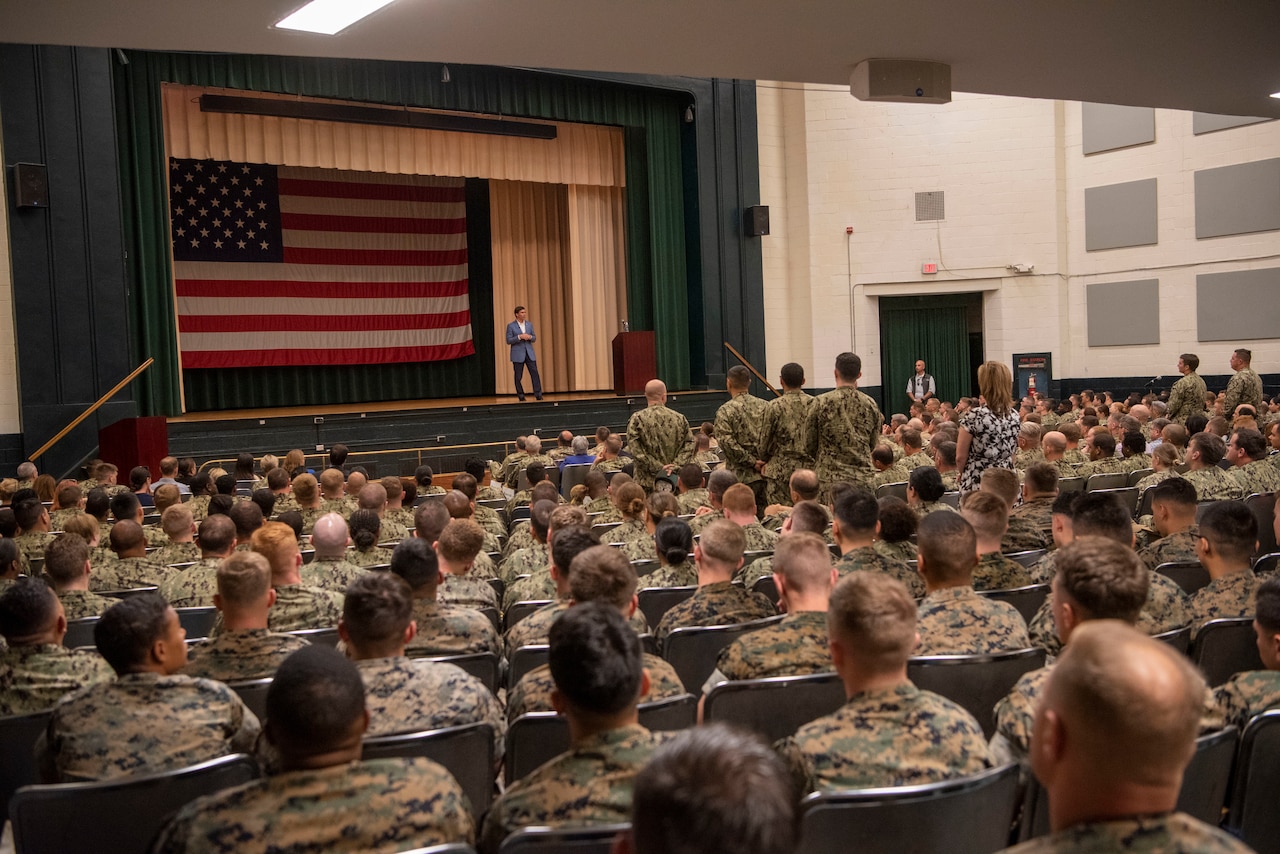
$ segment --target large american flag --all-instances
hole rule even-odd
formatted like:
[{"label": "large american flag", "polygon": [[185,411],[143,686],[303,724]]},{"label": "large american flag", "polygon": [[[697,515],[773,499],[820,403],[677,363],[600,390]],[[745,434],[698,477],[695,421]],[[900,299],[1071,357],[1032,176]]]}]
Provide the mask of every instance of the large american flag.
[{"label": "large american flag", "polygon": [[474,354],[468,299],[468,262],[464,179],[170,158],[170,216],[180,355],[183,368],[364,364],[448,360]]}]

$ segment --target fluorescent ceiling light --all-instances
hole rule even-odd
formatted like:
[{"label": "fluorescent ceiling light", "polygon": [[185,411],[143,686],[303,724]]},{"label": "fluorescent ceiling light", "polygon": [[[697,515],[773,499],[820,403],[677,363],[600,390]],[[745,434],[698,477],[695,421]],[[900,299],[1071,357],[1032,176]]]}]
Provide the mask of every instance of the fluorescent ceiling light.
[{"label": "fluorescent ceiling light", "polygon": [[1275,92],[1270,95],[1271,99],[1272,98],[1280,99],[1280,92]]},{"label": "fluorescent ceiling light", "polygon": [[389,4],[393,0],[313,0],[277,23],[275,27],[333,35],[343,30],[352,24]]}]

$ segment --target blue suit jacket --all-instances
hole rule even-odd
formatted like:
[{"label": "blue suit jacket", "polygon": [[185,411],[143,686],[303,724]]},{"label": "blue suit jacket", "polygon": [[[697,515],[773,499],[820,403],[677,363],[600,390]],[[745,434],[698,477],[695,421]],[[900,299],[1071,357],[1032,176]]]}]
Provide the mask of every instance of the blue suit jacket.
[{"label": "blue suit jacket", "polygon": [[510,361],[514,363],[528,361],[537,361],[533,346],[536,336],[532,322],[526,320],[527,333],[532,336],[532,340],[524,341],[517,338],[521,333],[518,321],[512,321],[506,327],[506,340],[510,347]]}]

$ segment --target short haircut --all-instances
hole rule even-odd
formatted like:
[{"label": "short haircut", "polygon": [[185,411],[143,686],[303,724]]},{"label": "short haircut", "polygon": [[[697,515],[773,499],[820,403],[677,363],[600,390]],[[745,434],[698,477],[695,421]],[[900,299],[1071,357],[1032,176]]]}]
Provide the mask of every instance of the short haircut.
[{"label": "short haircut", "polygon": [[1102,458],[1110,457],[1114,455],[1116,444],[1115,438],[1112,434],[1105,432],[1096,432],[1091,434],[1093,447],[1100,452]]},{"label": "short haircut", "polygon": [[1119,498],[1113,494],[1098,492],[1091,492],[1080,496],[1072,505],[1073,536],[1101,536],[1109,538],[1125,546],[1131,546],[1133,539],[1132,517]]},{"label": "short haircut", "polygon": [[745,534],[740,526],[727,520],[717,520],[703,527],[699,542],[703,555],[715,561],[735,568],[742,559],[746,544]]},{"label": "short haircut", "polygon": [[845,352],[838,355],[835,361],[835,372],[843,382],[855,382],[861,374],[862,363],[859,356],[851,352]]},{"label": "short haircut", "polygon": [[169,605],[159,593],[149,592],[128,597],[109,607],[94,626],[94,640],[98,651],[118,675],[123,675],[146,660],[152,645],[163,637],[167,628]]},{"label": "short haircut", "polygon": [[143,487],[150,478],[150,471],[144,466],[137,466],[132,469],[130,473],[130,487],[135,491]]},{"label": "short haircut", "polygon": [[575,710],[591,715],[608,716],[619,714],[636,703],[640,692],[643,669],[640,639],[616,607],[598,602],[590,602],[568,609],[552,623],[549,633],[549,666],[556,688]]},{"label": "short haircut", "polygon": [[539,462],[532,462],[527,465],[525,469],[528,483],[532,486],[546,479],[546,470],[543,464]]},{"label": "short haircut", "polygon": [[902,430],[900,436],[903,447],[918,448],[922,447],[922,439],[921,432],[917,429],[908,427]]},{"label": "short haircut", "polygon": [[1197,370],[1199,365],[1199,359],[1196,354],[1184,353],[1180,357],[1186,366],[1193,372]]},{"label": "short haircut", "polygon": [[451,486],[453,490],[460,492],[465,495],[468,499],[474,501],[478,493],[478,482],[474,476],[468,473],[464,472],[455,476]]},{"label": "short haircut", "polygon": [[[556,509],[557,505],[553,500],[535,500],[530,508],[530,521],[532,532],[537,540],[544,541],[549,530],[551,513]],[[641,497],[640,502],[640,511],[642,514],[644,504]]]},{"label": "short haircut", "polygon": [[1151,495],[1152,506],[1159,504],[1170,504],[1178,506],[1187,511],[1194,511],[1198,501],[1196,489],[1191,482],[1181,477],[1168,477],[1149,488]]},{"label": "short haircut", "polygon": [[805,374],[803,366],[797,363],[790,362],[783,365],[780,371],[780,378],[784,386],[791,388],[799,388],[805,384]]},{"label": "short haircut", "polygon": [[[919,517],[907,503],[897,496],[886,496],[878,500],[880,529],[879,538],[890,543],[898,543],[907,541],[918,531]],[[795,527],[793,522],[793,532]]]},{"label": "short haircut", "polygon": [[878,672],[892,671],[904,666],[915,645],[917,614],[916,604],[907,588],[899,581],[886,574],[877,572],[852,572],[841,579],[832,593],[827,618],[828,633],[831,638],[838,639],[868,667]]},{"label": "short haircut", "polygon": [[737,365],[728,369],[726,376],[726,380],[728,385],[736,389],[745,389],[749,387],[751,382],[751,375],[749,370],[743,366]]},{"label": "short haircut", "polygon": [[343,487],[345,483],[345,475],[341,470],[334,468],[328,468],[322,471],[319,480],[320,485],[324,493],[334,493],[340,491]]},{"label": "short haircut", "polygon": [[954,582],[971,578],[978,560],[976,549],[976,533],[965,517],[958,513],[942,512],[929,514],[921,520],[917,534],[918,549],[926,571],[932,577],[944,582]]},{"label": "short haircut", "polygon": [[474,520],[453,520],[441,531],[437,539],[438,554],[450,563],[463,564],[473,561],[483,547],[484,539],[484,531]]},{"label": "short haircut", "polygon": [[1057,468],[1051,464],[1043,462],[1037,462],[1029,466],[1025,473],[1025,482],[1032,492],[1042,494],[1057,491],[1059,484],[1059,474]]},{"label": "short haircut", "polygon": [[41,501],[34,497],[14,503],[12,508],[18,527],[23,531],[31,530],[38,524],[45,509]]},{"label": "short haircut", "polygon": [[145,535],[141,527],[135,521],[126,519],[117,522],[111,527],[109,537],[111,549],[118,553],[133,549],[140,545],[145,543]]},{"label": "short haircut", "polygon": [[756,736],[718,723],[686,730],[659,748],[635,777],[632,807],[632,833],[635,854],[790,854],[795,850],[798,836],[794,798],[789,777],[778,756]]},{"label": "short haircut", "polygon": [[1141,455],[1145,453],[1146,445],[1146,439],[1141,432],[1135,431],[1127,431],[1122,438],[1122,446],[1125,457],[1128,457]]},{"label": "short haircut", "polygon": [[927,502],[934,502],[939,500],[946,491],[941,475],[934,466],[921,466],[913,469],[908,479],[909,487],[914,490],[920,499]]},{"label": "short haircut", "polygon": [[251,536],[254,531],[261,527],[264,521],[263,512],[257,504],[251,501],[237,501],[232,507],[228,515],[235,526],[237,538],[242,539]]},{"label": "short haircut", "polygon": [[1238,348],[1233,352],[1238,358],[1246,363],[1251,362],[1252,355],[1250,350],[1246,348]]},{"label": "short haircut", "polygon": [[402,637],[412,618],[412,592],[407,582],[397,574],[384,572],[368,572],[360,575],[348,585],[345,595],[342,620],[352,640],[358,644],[384,644]]},{"label": "short haircut", "polygon": [[365,689],[362,678],[355,664],[331,647],[321,644],[306,646],[291,654],[280,664],[267,691],[266,713],[273,736],[319,753],[342,741],[348,734],[355,721],[363,716],[365,709]]},{"label": "short haircut", "polygon": [[1001,467],[990,467],[983,471],[980,481],[980,488],[984,491],[991,492],[1003,499],[1008,507],[1012,507],[1017,500],[1020,492],[1020,486],[1017,474],[1012,469]]},{"label": "short haircut", "polygon": [[1003,499],[991,492],[975,491],[966,495],[961,505],[961,514],[972,527],[978,537],[987,539],[1003,537],[1008,528],[1008,508]]},{"label": "short haircut", "polygon": [[884,444],[878,444],[872,451],[871,456],[873,461],[877,462],[887,467],[892,465],[893,461],[893,449]]},{"label": "short haircut", "polygon": [[1270,633],[1280,633],[1280,577],[1272,577],[1260,584],[1257,590],[1255,619],[1264,630]]},{"label": "short haircut", "polygon": [[755,497],[751,487],[741,482],[730,487],[726,490],[722,499],[722,504],[725,510],[737,513],[750,513],[754,514],[756,507]]},{"label": "short haircut", "polygon": [[82,497],[82,492],[78,485],[70,483],[59,488],[57,492],[57,503],[60,508],[70,508],[78,506],[79,502]]},{"label": "short haircut", "polygon": [[58,585],[70,584],[84,575],[90,552],[87,542],[79,536],[62,536],[57,538],[46,548],[44,570]]},{"label": "short haircut", "polygon": [[23,577],[15,580],[0,595],[0,634],[12,643],[41,633],[51,628],[57,612],[58,598],[47,584],[36,578]]},{"label": "short haircut", "polygon": [[1085,536],[1076,538],[1056,553],[1055,564],[1059,589],[1082,613],[1083,619],[1116,619],[1132,624],[1136,622],[1148,595],[1149,573],[1142,561],[1133,550],[1105,537]]},{"label": "short haircut", "polygon": [[215,482],[217,493],[223,495],[230,496],[234,496],[236,491],[236,477],[232,474],[224,474],[216,478]]},{"label": "short haircut", "polygon": [[97,519],[86,513],[73,515],[63,523],[64,534],[72,534],[82,538],[87,544],[96,536],[100,536],[101,530],[101,524]]},{"label": "short haircut", "polygon": [[687,561],[693,550],[693,539],[691,530],[685,520],[677,518],[666,518],[657,524],[654,534],[655,549],[669,566],[677,566]]},{"label": "short haircut", "polygon": [[790,490],[794,492],[801,500],[814,500],[818,498],[820,484],[814,471],[807,469],[797,469],[791,476],[789,483]]},{"label": "short haircut", "polygon": [[822,505],[815,501],[805,500],[797,503],[792,509],[790,516],[791,533],[799,533],[806,532],[818,534],[824,533],[830,523],[828,515]]},{"label": "short haircut", "polygon": [[1260,460],[1266,457],[1268,453],[1268,443],[1260,431],[1249,428],[1237,428],[1233,434],[1237,446],[1252,460]]},{"label": "short haircut", "polygon": [[704,482],[705,476],[701,467],[696,463],[688,463],[679,468],[679,477],[680,483],[688,489],[693,489],[700,488]]},{"label": "short haircut", "polygon": [[548,545],[550,563],[554,564],[561,574],[571,574],[572,563],[578,555],[600,544],[600,538],[587,527],[583,526],[570,526],[556,530]]},{"label": "short haircut", "polygon": [[1200,452],[1201,462],[1207,466],[1215,466],[1225,455],[1225,443],[1220,437],[1206,431],[1202,431],[1192,436],[1189,441],[1189,448]]},{"label": "short haircut", "polygon": [[235,542],[235,527],[229,517],[223,516],[209,516],[201,522],[198,529],[198,539],[201,550],[213,553],[223,553]]},{"label": "short haircut", "polygon": [[290,527],[279,522],[267,522],[253,533],[250,542],[253,551],[263,555],[271,565],[273,574],[287,572],[296,563],[293,559],[299,550],[297,538]]},{"label": "short haircut", "polygon": [[258,507],[264,519],[270,517],[274,511],[276,499],[276,495],[266,488],[262,488],[253,490],[249,500]]},{"label": "short haircut", "polygon": [[318,488],[315,476],[308,473],[304,473],[299,475],[292,480],[292,491],[296,499],[303,504],[309,504],[315,500]]},{"label": "short haircut", "polygon": [[[839,521],[841,527],[857,533],[864,534],[874,530],[879,516],[879,507],[874,496],[869,490],[860,487],[856,487],[838,496],[833,509],[835,519]],[[913,475],[925,467],[914,470]]]},{"label": "short haircut", "polygon": [[830,551],[821,536],[813,533],[802,532],[789,534],[779,540],[773,558],[773,570],[783,576],[789,586],[797,591],[809,593],[826,588],[829,583],[832,568]]},{"label": "short haircut", "polygon": [[619,549],[609,546],[594,546],[575,559],[570,571],[569,585],[572,598],[576,603],[601,602],[620,609],[628,605],[636,591],[638,579],[625,554]]},{"label": "short haircut", "polygon": [[957,446],[955,441],[947,440],[948,441],[935,442],[931,443],[931,446],[942,463],[952,467],[956,466],[956,460]]},{"label": "short haircut", "polygon": [[438,540],[445,527],[451,524],[451,517],[448,510],[441,502],[431,500],[423,503],[414,511],[415,531],[416,536],[431,542]]},{"label": "short haircut", "polygon": [[403,540],[393,550],[390,562],[390,571],[405,580],[413,592],[439,582],[440,577],[438,557],[434,548],[426,541],[422,539],[410,537]]},{"label": "short haircut", "polygon": [[738,482],[738,478],[733,472],[726,469],[717,469],[711,473],[707,481],[707,488],[710,494],[718,496],[723,496],[727,489]]},{"label": "short haircut", "polygon": [[1199,523],[1199,535],[1209,541],[1211,545],[1227,559],[1247,562],[1257,548],[1258,528],[1256,518],[1246,504],[1239,501],[1220,501],[1210,505],[1201,516]]},{"label": "short haircut", "polygon": [[262,600],[271,586],[271,570],[270,565],[264,556],[252,551],[238,551],[221,562],[216,572],[217,591],[224,601],[233,605],[248,606],[255,604]]}]

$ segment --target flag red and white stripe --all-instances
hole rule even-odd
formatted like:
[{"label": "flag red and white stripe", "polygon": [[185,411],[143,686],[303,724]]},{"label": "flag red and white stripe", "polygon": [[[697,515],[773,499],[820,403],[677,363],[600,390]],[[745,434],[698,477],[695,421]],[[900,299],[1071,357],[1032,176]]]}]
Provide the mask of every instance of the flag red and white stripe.
[{"label": "flag red and white stripe", "polygon": [[444,361],[474,354],[469,311],[465,189],[463,179],[171,159],[171,215],[180,356],[184,369]]}]

